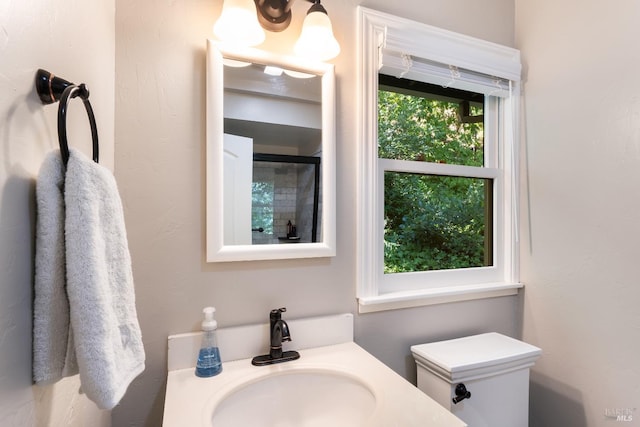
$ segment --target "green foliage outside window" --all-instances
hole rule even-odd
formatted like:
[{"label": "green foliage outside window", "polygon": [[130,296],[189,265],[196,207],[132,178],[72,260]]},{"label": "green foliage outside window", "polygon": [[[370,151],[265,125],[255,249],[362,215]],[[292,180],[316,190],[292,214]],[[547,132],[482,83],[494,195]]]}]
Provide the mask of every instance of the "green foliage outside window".
[{"label": "green foliage outside window", "polygon": [[268,234],[273,234],[274,200],[274,184],[271,182],[252,182],[252,228],[263,228],[263,231]]},{"label": "green foliage outside window", "polygon": [[[409,272],[485,266],[491,263],[490,233],[492,181],[483,179],[387,172],[385,174],[385,204],[384,255],[385,273]],[[382,158],[473,166],[483,166],[483,123],[464,123],[460,120],[458,103],[380,90],[378,114],[379,138],[378,157]],[[482,115],[482,106],[471,108],[471,115]]]}]

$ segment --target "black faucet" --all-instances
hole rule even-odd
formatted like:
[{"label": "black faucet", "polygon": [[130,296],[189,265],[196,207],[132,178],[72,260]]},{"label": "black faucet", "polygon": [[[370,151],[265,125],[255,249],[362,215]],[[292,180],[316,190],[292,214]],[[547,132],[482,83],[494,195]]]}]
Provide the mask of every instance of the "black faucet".
[{"label": "black faucet", "polygon": [[288,325],[285,321],[281,319],[281,313],[286,311],[286,308],[277,309],[271,310],[270,315],[270,355],[272,359],[281,359],[283,354],[282,347],[282,343],[286,341],[291,341]]},{"label": "black faucet", "polygon": [[252,360],[252,364],[256,366],[260,366],[284,362],[298,359],[300,356],[297,351],[287,351],[283,352],[282,347],[282,343],[286,341],[292,341],[287,323],[281,318],[281,313],[286,312],[286,308],[275,309],[270,311],[270,349],[269,354],[254,357]]}]

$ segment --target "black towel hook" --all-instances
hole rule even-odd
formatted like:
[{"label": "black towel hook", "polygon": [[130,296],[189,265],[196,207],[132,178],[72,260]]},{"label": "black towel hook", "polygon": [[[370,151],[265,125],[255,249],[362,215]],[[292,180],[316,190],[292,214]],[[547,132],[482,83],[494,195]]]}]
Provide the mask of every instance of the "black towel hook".
[{"label": "black towel hook", "polygon": [[90,124],[93,144],[93,160],[97,163],[99,159],[99,149],[97,128],[94,115],[93,110],[89,101],[89,92],[85,84],[76,85],[66,80],[55,76],[51,73],[45,70],[39,69],[36,74],[36,90],[42,103],[49,104],[60,101],[58,112],[58,136],[61,154],[65,167],[69,157],[66,127],[66,119],[67,105],[70,98],[80,97],[86,109]]}]

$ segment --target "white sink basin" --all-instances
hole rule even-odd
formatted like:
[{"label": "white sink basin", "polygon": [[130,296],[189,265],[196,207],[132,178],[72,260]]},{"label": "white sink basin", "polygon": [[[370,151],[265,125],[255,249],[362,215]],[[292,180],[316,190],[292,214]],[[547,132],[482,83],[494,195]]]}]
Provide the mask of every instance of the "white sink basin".
[{"label": "white sink basin", "polygon": [[347,373],[328,369],[309,369],[301,368],[270,374],[233,388],[213,405],[212,423],[213,427],[236,427],[240,426],[263,427],[324,427],[328,426],[339,427],[362,427],[367,426],[376,406],[375,394],[370,387],[357,378]]},{"label": "white sink basin", "polygon": [[222,374],[209,378],[197,378],[193,367],[169,371],[164,412],[163,427],[355,427],[461,427],[466,425],[448,411],[354,343],[341,344],[300,350],[300,359],[279,364],[258,367],[251,365],[251,358],[224,362]]}]

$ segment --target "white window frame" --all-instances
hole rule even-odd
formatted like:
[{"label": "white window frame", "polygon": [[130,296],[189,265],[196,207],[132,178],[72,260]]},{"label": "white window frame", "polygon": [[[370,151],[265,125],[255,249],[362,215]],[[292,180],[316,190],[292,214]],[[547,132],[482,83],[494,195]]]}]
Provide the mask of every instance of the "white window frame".
[{"label": "white window frame", "polygon": [[[522,286],[518,281],[517,216],[517,112],[521,66],[519,50],[488,42],[376,11],[358,6],[359,46],[358,74],[363,79],[358,99],[359,119],[358,246],[357,293],[360,313],[516,294]],[[427,173],[442,175],[492,178],[494,185],[494,265],[489,267],[408,273],[384,274],[383,232],[384,200],[384,171]],[[390,64],[391,69],[403,67],[402,62],[412,62],[411,58],[420,59],[413,69],[409,63],[402,74],[411,79],[414,72],[422,75],[415,79],[443,85],[451,83],[451,76],[434,72],[448,66],[453,70],[463,70],[463,78],[451,86],[473,91],[477,86],[474,82],[475,76],[492,76],[508,83],[500,89],[500,97],[488,96],[485,106],[485,133],[487,138],[499,138],[498,151],[485,153],[485,167],[479,167],[408,162],[378,158],[377,117],[378,73],[389,74],[386,70]],[[485,96],[494,94],[484,90]]]}]

